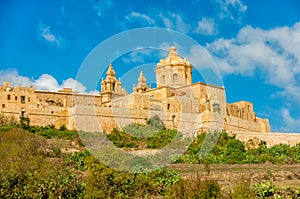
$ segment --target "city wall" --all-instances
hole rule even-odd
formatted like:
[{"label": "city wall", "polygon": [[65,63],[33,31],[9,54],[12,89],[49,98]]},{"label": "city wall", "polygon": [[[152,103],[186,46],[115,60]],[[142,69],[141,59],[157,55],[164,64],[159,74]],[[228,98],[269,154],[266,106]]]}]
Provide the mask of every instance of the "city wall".
[{"label": "city wall", "polygon": [[250,140],[254,140],[257,139],[260,141],[266,141],[267,147],[270,147],[279,144],[288,144],[292,146],[298,143],[300,143],[300,134],[292,133],[275,132],[271,133],[266,133],[248,132],[232,132],[231,134],[237,135],[236,136],[236,138],[246,143],[247,142]]}]

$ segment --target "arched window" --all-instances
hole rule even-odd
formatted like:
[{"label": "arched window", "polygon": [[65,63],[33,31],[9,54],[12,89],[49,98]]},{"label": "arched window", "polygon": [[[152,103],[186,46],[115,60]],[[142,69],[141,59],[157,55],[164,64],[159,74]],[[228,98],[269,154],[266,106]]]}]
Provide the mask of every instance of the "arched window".
[{"label": "arched window", "polygon": [[173,83],[177,83],[178,76],[175,72],[173,75]]}]

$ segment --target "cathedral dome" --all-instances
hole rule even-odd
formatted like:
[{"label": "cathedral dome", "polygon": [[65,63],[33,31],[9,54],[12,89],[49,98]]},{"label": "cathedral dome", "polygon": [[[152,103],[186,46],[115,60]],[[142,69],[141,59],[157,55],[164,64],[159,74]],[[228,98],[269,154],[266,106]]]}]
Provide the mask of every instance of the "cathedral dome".
[{"label": "cathedral dome", "polygon": [[182,65],[191,66],[191,63],[185,58],[180,57],[177,53],[176,50],[177,49],[173,46],[172,45],[169,49],[169,51],[168,55],[165,59],[161,59],[159,63],[157,64],[158,68],[159,66],[172,65]]}]

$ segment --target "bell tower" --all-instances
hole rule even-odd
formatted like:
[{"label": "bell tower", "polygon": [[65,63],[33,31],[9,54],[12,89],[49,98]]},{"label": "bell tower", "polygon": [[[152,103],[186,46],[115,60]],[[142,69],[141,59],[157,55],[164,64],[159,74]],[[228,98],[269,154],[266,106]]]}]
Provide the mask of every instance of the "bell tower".
[{"label": "bell tower", "polygon": [[139,92],[140,93],[145,92],[149,90],[149,87],[147,86],[146,79],[143,72],[141,70],[140,75],[138,79],[138,83],[136,87],[134,89],[135,92]]},{"label": "bell tower", "polygon": [[108,93],[121,94],[122,92],[122,85],[120,81],[116,77],[115,71],[114,70],[112,64],[110,64],[106,73],[106,79],[101,81],[101,94]]},{"label": "bell tower", "polygon": [[105,107],[106,106],[110,106],[111,104],[111,102],[114,97],[115,96],[119,96],[123,94],[122,84],[121,81],[116,78],[116,75],[114,70],[112,64],[110,64],[106,73],[106,78],[101,80],[101,93],[100,93],[102,97],[101,100]]},{"label": "bell tower", "polygon": [[190,62],[185,58],[183,58],[178,55],[174,46],[173,46],[169,48],[169,52],[167,57],[165,59],[161,59],[159,63],[157,65],[155,69],[156,77],[156,81],[157,87],[167,86],[176,88],[192,84],[192,66]]}]

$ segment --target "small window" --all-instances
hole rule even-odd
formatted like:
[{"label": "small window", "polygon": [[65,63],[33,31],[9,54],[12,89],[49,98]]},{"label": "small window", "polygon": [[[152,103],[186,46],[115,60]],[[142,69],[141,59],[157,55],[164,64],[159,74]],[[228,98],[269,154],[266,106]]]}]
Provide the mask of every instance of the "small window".
[{"label": "small window", "polygon": [[167,110],[170,110],[170,104],[167,104]]},{"label": "small window", "polygon": [[25,96],[21,96],[21,103],[25,103]]},{"label": "small window", "polygon": [[7,100],[10,100],[11,99],[11,95],[7,95]]},{"label": "small window", "polygon": [[166,83],[165,76],[166,75],[162,75],[162,81],[164,85]]},{"label": "small window", "polygon": [[179,76],[175,73],[174,75],[173,73],[173,83],[177,83],[178,77]]},{"label": "small window", "polygon": [[172,118],[172,125],[173,129],[175,125],[175,117],[177,116],[173,115]]},{"label": "small window", "polygon": [[2,104],[2,108],[5,108],[5,104]]},{"label": "small window", "polygon": [[21,117],[24,118],[25,116],[25,109],[23,108],[21,112]]},{"label": "small window", "polygon": [[28,97],[28,102],[30,102],[30,97]]},{"label": "small window", "polygon": [[115,91],[115,83],[112,83],[112,90]]},{"label": "small window", "polygon": [[15,98],[16,102],[18,98],[16,95]]},{"label": "small window", "polygon": [[51,114],[54,114],[54,111],[51,111]]},{"label": "small window", "polygon": [[220,105],[218,103],[214,103],[213,106],[213,112],[217,112],[220,113]]}]

